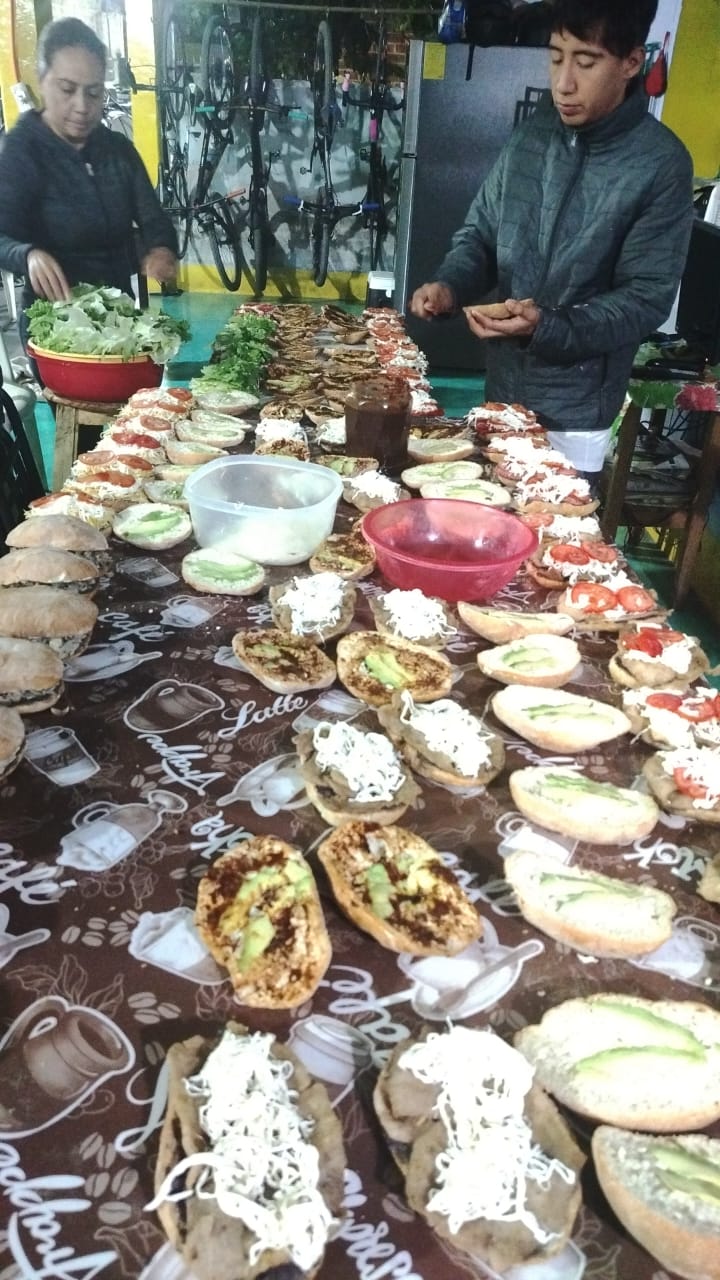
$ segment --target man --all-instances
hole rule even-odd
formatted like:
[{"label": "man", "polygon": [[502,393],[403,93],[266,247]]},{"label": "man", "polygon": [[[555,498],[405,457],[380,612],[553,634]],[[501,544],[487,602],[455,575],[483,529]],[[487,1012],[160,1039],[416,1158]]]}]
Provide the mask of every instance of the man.
[{"label": "man", "polygon": [[[488,342],[486,392],[488,400],[525,403],[548,428],[550,439],[593,482],[602,467],[611,425],[622,405],[636,348],[668,316],[684,266],[693,215],[691,158],[679,139],[649,114],[640,76],[647,36],[658,0],[555,0],[550,48],[552,101],[514,132],[477,195],[433,281],[417,288],[410,302],[412,314],[428,319],[464,308],[471,332]],[[507,318],[496,318],[471,305],[493,289],[506,302]]]}]

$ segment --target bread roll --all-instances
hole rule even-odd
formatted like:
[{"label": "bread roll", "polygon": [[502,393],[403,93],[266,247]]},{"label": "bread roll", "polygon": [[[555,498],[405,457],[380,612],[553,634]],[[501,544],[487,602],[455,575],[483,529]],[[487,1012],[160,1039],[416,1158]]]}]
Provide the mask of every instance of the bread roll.
[{"label": "bread roll", "polygon": [[720,1012],[702,1003],[677,1000],[650,1000],[636,996],[606,993],[566,1001],[546,1011],[539,1024],[524,1027],[515,1037],[514,1043],[535,1067],[535,1079],[567,1107],[591,1118],[624,1128],[636,1128],[659,1133],[703,1128],[720,1118]]},{"label": "bread roll", "polygon": [[460,601],[457,606],[458,613],[463,622],[472,630],[497,645],[523,638],[531,634],[556,635],[564,635],[571,631],[575,622],[570,616],[558,613],[543,612],[529,613],[482,606]]},{"label": "bread roll", "polygon": [[526,740],[542,749],[559,753],[576,753],[590,749],[630,731],[632,723],[623,712],[605,702],[555,689],[535,689],[521,685],[513,685],[501,690],[492,697],[492,711],[500,721]]},{"label": "bread roll", "polygon": [[574,676],[581,659],[580,651],[575,641],[563,636],[536,633],[528,637],[482,651],[477,656],[477,665],[484,674],[503,683],[554,688],[564,685]]},{"label": "bread roll", "polygon": [[522,814],[532,822],[576,839],[598,844],[623,844],[646,835],[654,828],[659,816],[658,808],[652,798],[638,791],[592,780],[578,770],[568,767],[532,766],[514,771],[509,777],[509,786],[513,801]]},{"label": "bread roll", "polygon": [[373,706],[381,706],[390,702],[394,692],[405,689],[411,693],[415,701],[426,702],[445,696],[452,689],[452,666],[444,656],[420,645],[371,632],[356,631],[339,639],[337,650],[337,662],[338,676],[350,693]]}]

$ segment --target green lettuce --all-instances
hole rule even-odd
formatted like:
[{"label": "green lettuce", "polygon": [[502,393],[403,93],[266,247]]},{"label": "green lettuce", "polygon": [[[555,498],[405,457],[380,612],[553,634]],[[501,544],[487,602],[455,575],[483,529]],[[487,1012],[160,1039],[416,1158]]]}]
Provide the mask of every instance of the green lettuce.
[{"label": "green lettuce", "polygon": [[133,299],[118,289],[81,284],[72,288],[72,299],[68,302],[52,302],[37,300],[26,310],[29,337],[36,346],[57,353],[119,356],[125,359],[144,354],[148,355],[158,364],[164,364],[175,356],[182,342],[191,336],[186,321],[176,320],[162,312],[136,310]]}]

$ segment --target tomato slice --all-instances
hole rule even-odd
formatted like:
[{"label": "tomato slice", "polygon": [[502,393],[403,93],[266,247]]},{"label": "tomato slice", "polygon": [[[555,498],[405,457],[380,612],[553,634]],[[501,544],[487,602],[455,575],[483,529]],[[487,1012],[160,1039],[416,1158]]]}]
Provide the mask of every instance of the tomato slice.
[{"label": "tomato slice", "polygon": [[616,547],[600,542],[591,542],[587,544],[587,550],[591,558],[601,563],[614,563],[619,557],[619,553]]},{"label": "tomato slice", "polygon": [[682,714],[681,710],[681,706],[683,702],[683,695],[678,693],[664,692],[657,692],[649,695],[646,699],[647,706],[662,710],[666,710]]},{"label": "tomato slice", "polygon": [[560,564],[569,564],[581,566],[589,563],[590,556],[583,545],[579,545],[567,543],[560,543],[550,548],[549,554],[550,558]]},{"label": "tomato slice", "polygon": [[616,607],[617,601],[616,593],[601,584],[591,583],[578,583],[570,589],[570,602],[574,607],[579,608],[588,613],[603,613]]},{"label": "tomato slice", "polygon": [[638,613],[649,612],[657,608],[657,602],[650,592],[641,587],[631,586],[621,588],[617,594],[618,603],[629,613]]},{"label": "tomato slice", "polygon": [[538,512],[534,513],[529,513],[520,517],[525,524],[532,529],[537,530],[543,529],[549,527],[552,523],[554,517],[553,513],[547,512]]},{"label": "tomato slice", "polygon": [[694,698],[687,695],[682,701],[682,705],[678,710],[680,715],[685,719],[693,723],[699,723],[718,718],[720,711],[720,700],[718,696],[706,698]]},{"label": "tomato slice", "polygon": [[663,643],[658,633],[647,629],[642,629],[635,633],[629,633],[621,635],[621,644],[626,649],[641,652],[650,657],[660,657],[663,651]]},{"label": "tomato slice", "polygon": [[705,798],[707,794],[707,788],[701,784],[692,779],[684,769],[680,768],[673,769],[673,780],[678,790],[694,799]]}]

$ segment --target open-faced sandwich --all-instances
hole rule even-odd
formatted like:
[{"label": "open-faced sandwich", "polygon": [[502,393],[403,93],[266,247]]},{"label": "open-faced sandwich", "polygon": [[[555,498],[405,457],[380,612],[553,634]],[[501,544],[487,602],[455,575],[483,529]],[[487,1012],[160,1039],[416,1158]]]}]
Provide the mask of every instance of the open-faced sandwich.
[{"label": "open-faced sandwich", "polygon": [[170,548],[187,539],[192,534],[192,524],[189,514],[179,507],[162,503],[140,503],[127,508],[116,516],[113,522],[113,535],[142,549],[162,550]]},{"label": "open-faced sandwich", "polygon": [[419,793],[419,789],[392,743],[384,734],[365,731],[347,723],[320,722],[313,730],[304,730],[296,736],[295,743],[308,796],[318,811],[328,824],[335,826],[354,819],[387,824],[398,822]]},{"label": "open-faced sandwich", "polygon": [[555,1104],[533,1080],[533,1069],[527,1061],[491,1031],[456,1027],[399,1044],[382,1070],[374,1092],[375,1109],[393,1155],[405,1178],[405,1192],[411,1208],[424,1217],[440,1237],[500,1273],[515,1265],[545,1260],[564,1249],[581,1202],[579,1174],[585,1160]]},{"label": "open-faced sandwich", "polygon": [[417,706],[408,690],[392,696],[391,704],[378,708],[377,714],[381,724],[415,773],[430,780],[452,788],[466,789],[485,785],[497,776],[504,766],[504,746],[498,735],[487,729],[479,718],[449,698]]},{"label": "open-faced sandwich", "polygon": [[720,694],[714,687],[696,686],[686,691],[678,691],[672,688],[643,686],[623,692],[623,707],[634,732],[641,735],[644,741],[661,748],[689,747],[693,745],[720,745]]},{"label": "open-faced sandwich", "polygon": [[356,589],[339,575],[331,572],[323,572],[304,577],[294,577],[287,582],[270,587],[269,593],[273,622],[283,631],[295,636],[303,636],[320,644],[347,631],[353,619],[356,597]]},{"label": "open-faced sandwich", "polygon": [[480,437],[495,435],[521,435],[531,434],[544,436],[544,429],[538,421],[534,412],[519,404],[511,404],[500,402],[487,402],[469,409],[467,416],[468,423]]},{"label": "open-faced sandwich", "polygon": [[318,856],[327,873],[335,900],[349,918],[382,945],[394,951],[417,955],[455,955],[481,936],[482,920],[450,870],[446,868],[439,854],[418,835],[400,827],[352,820],[340,826],[318,846]]},{"label": "open-faced sandwich", "polygon": [[442,600],[424,595],[419,589],[403,590],[397,588],[370,599],[370,606],[377,629],[380,634],[394,637],[435,649],[442,649],[457,631],[451,611]]},{"label": "open-faced sandwich", "polygon": [[526,513],[518,518],[538,533],[541,544],[553,541],[561,542],[584,543],[590,541],[602,541],[601,527],[595,515],[583,516],[569,516],[548,512]]},{"label": "open-faced sandwich", "polygon": [[600,1186],[611,1208],[626,1230],[669,1272],[686,1280],[720,1280],[720,1140],[700,1134],[678,1134],[656,1137],[603,1125],[595,1130],[592,1140],[592,1155]]},{"label": "open-faced sandwich", "polygon": [[63,663],[61,657],[47,646],[37,641],[0,636],[0,706],[10,707],[24,715],[44,710],[54,705],[60,697],[63,690]]},{"label": "open-faced sandwich", "polygon": [[570,864],[562,864],[554,855],[520,850],[510,855],[504,862],[504,877],[512,887],[525,920],[556,941],[587,954],[600,957],[633,957],[651,953],[670,938],[676,907],[672,896],[651,886],[605,875]]},{"label": "open-faced sandwich", "polygon": [[261,1008],[295,1008],[313,995],[331,960],[331,947],[312,870],[298,849],[271,835],[256,836],[232,847],[210,866],[199,883],[196,910],[196,929],[217,962],[227,968],[239,1003]]},{"label": "open-faced sandwich", "polygon": [[492,481],[481,478],[476,479],[451,481],[435,481],[424,483],[420,491],[422,497],[427,499],[436,498],[475,502],[480,504],[503,508],[510,506],[510,497],[505,487]]},{"label": "open-faced sandwich", "polygon": [[540,586],[560,590],[581,580],[585,582],[604,582],[614,578],[620,566],[620,553],[616,547],[600,541],[581,542],[552,542],[541,547],[526,563],[527,572]]},{"label": "open-faced sandwich", "polygon": [[535,634],[548,635],[566,635],[574,626],[574,620],[567,615],[548,612],[523,612],[471,604],[467,602],[460,602],[456,607],[461,620],[473,631],[496,644],[502,644]]},{"label": "open-faced sandwich", "polygon": [[630,731],[631,722],[627,715],[612,705],[589,697],[570,693],[554,688],[534,688],[521,685],[511,685],[495,694],[491,703],[493,712],[498,719],[523,738],[541,749],[561,753],[576,753],[591,749]]},{"label": "open-faced sandwich", "polygon": [[332,572],[347,581],[354,581],[369,575],[374,569],[376,559],[374,549],[365,539],[359,528],[352,528],[349,532],[329,535],[315,551],[309,562],[309,567],[313,573]]},{"label": "open-faced sandwich", "polygon": [[643,686],[662,686],[667,689],[684,690],[709,669],[708,659],[696,638],[658,624],[650,624],[623,631],[618,638],[617,653],[609,661],[609,673],[616,682],[627,688],[637,688]]},{"label": "open-faced sandwich", "polygon": [[261,565],[236,553],[218,548],[200,548],[185,555],[181,564],[181,573],[184,580],[197,591],[235,596],[242,596],[256,593],[265,583],[265,571]]},{"label": "open-faced sandwich", "polygon": [[337,650],[337,670],[339,679],[351,694],[375,707],[389,703],[394,692],[407,689],[417,702],[427,702],[446,696],[452,688],[452,665],[443,655],[420,645],[371,632],[356,631],[339,639]]},{"label": "open-faced sandwich", "polygon": [[427,484],[438,482],[449,482],[453,483],[474,480],[481,477],[483,469],[481,465],[473,462],[460,460],[461,461],[423,463],[407,468],[401,472],[402,483],[408,488],[420,490]]},{"label": "open-faced sandwich", "polygon": [[477,654],[477,665],[484,674],[505,684],[520,684],[550,688],[560,687],[572,679],[580,663],[581,656],[576,642],[568,637],[554,634],[545,635],[536,633],[521,639],[485,650]]},{"label": "open-faced sandwich", "polygon": [[167,1236],[197,1280],[215,1280],[231,1274],[235,1280],[271,1280],[275,1277],[308,1280],[319,1271],[327,1242],[340,1227],[345,1161],[340,1122],[331,1107],[325,1086],[311,1078],[293,1051],[270,1035],[230,1021],[219,1038],[207,1039],[199,1036],[174,1044],[168,1052],[168,1099],[155,1172],[155,1198],[149,1207],[156,1210]]},{"label": "open-faced sandwich", "polygon": [[602,993],[571,999],[549,1009],[538,1024],[526,1026],[513,1038],[516,1046],[535,1068],[536,1080],[566,1106],[583,1115],[624,1128],[661,1132],[701,1129],[720,1118],[720,1011],[705,1004],[684,1000],[655,1000],[615,993]]},{"label": "open-faced sandwich", "polygon": [[652,798],[638,791],[594,780],[573,767],[545,766],[531,766],[512,772],[509,776],[509,786],[513,801],[525,818],[541,826],[576,839],[598,844],[623,844],[649,834],[658,820],[658,808]]},{"label": "open-faced sandwich", "polygon": [[345,500],[363,512],[391,503],[410,498],[408,490],[378,471],[366,471],[344,480],[343,491]]},{"label": "open-faced sandwich", "polygon": [[379,461],[373,457],[357,457],[343,454],[327,453],[323,456],[319,456],[315,459],[316,463],[334,471],[344,479],[352,478],[369,471],[378,471]]},{"label": "open-faced sandwich", "polygon": [[196,442],[227,449],[243,444],[247,428],[243,421],[235,420],[230,416],[194,411],[190,418],[178,423],[175,428],[175,434],[178,440]]},{"label": "open-faced sandwich", "polygon": [[335,665],[314,642],[304,636],[294,636],[277,628],[258,628],[238,632],[233,636],[232,646],[235,656],[264,687],[276,692],[299,692],[310,689],[330,687],[336,677]]},{"label": "open-faced sandwich", "polygon": [[656,799],[664,811],[681,815],[687,819],[713,824],[720,824],[720,746],[690,746],[656,753],[643,765],[643,773]]},{"label": "open-faced sandwich", "polygon": [[582,580],[569,587],[558,597],[556,606],[558,611],[573,618],[577,629],[581,631],[620,630],[634,622],[656,621],[666,616],[667,611],[660,606],[656,593],[630,581],[624,573],[620,572],[612,579],[604,583]]},{"label": "open-faced sandwich", "polygon": [[512,488],[518,484],[548,473],[564,476],[577,476],[577,472],[564,454],[550,447],[524,454],[510,451],[495,466],[494,476],[500,482]]},{"label": "open-faced sandwich", "polygon": [[466,436],[460,434],[446,435],[434,434],[424,437],[417,436],[411,431],[407,446],[408,456],[417,463],[446,463],[464,459],[474,452],[474,442]]},{"label": "open-faced sandwich", "polygon": [[584,516],[592,514],[598,507],[598,500],[593,498],[588,483],[576,475],[561,474],[553,471],[539,473],[519,481],[514,491],[514,503],[519,513],[525,514],[537,511],[543,511],[564,515]]}]

